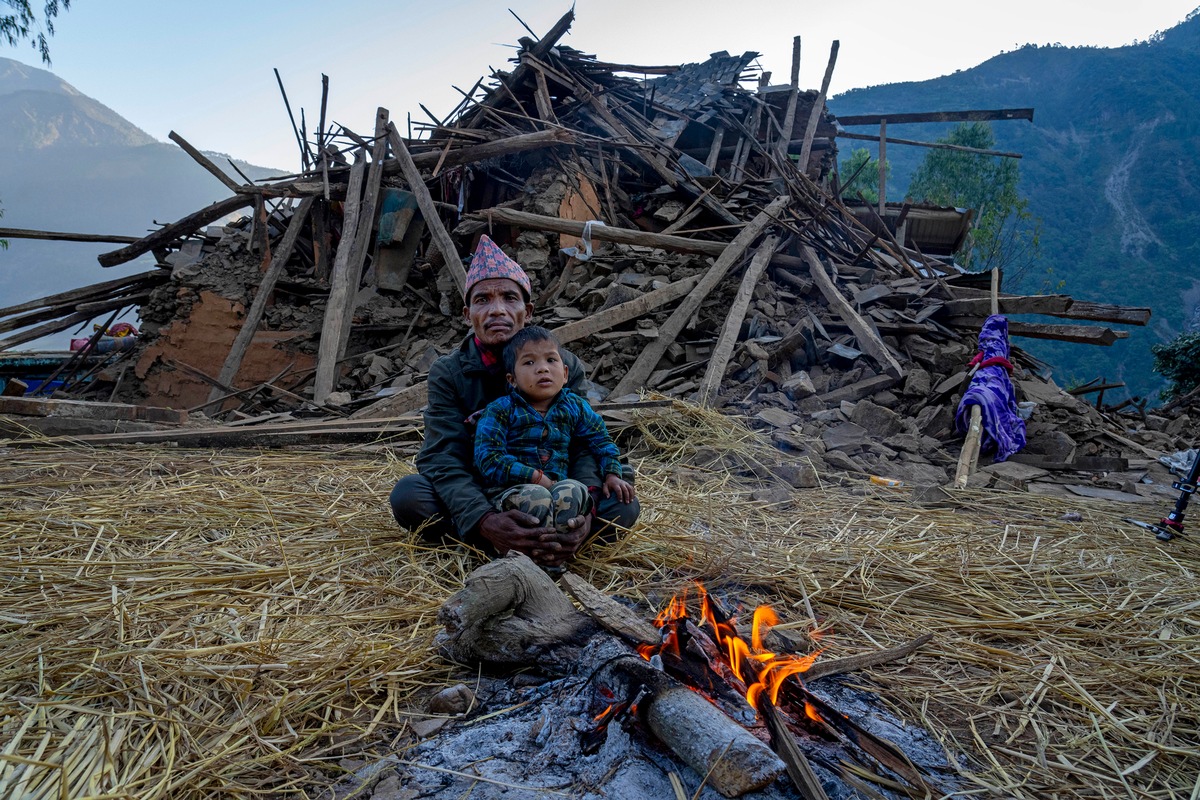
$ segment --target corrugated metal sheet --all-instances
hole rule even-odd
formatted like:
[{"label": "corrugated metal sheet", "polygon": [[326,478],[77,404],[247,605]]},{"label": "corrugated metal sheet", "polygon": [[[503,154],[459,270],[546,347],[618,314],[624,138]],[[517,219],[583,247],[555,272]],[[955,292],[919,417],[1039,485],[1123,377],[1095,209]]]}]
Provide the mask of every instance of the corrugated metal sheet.
[{"label": "corrugated metal sheet", "polygon": [[[951,256],[962,246],[970,229],[972,211],[965,209],[927,205],[911,205],[905,219],[905,245],[914,246],[924,254],[936,256]],[[850,210],[874,233],[881,233],[879,219],[870,207],[848,203]],[[895,235],[896,222],[904,205],[899,203],[887,203],[884,216],[889,232]]]}]

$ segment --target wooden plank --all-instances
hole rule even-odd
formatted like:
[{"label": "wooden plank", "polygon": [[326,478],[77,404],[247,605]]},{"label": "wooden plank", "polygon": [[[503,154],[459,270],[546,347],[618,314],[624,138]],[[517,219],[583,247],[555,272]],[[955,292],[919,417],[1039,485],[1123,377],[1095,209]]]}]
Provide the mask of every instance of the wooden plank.
[{"label": "wooden plank", "polygon": [[18,397],[0,397],[0,414],[41,417],[56,416],[97,420],[127,420],[179,425],[188,422],[187,411],[161,407],[132,405],[128,404]]},{"label": "wooden plank", "polygon": [[844,401],[854,402],[895,386],[900,382],[900,378],[889,375],[876,375],[832,391],[818,397],[827,407],[837,405]]},{"label": "wooden plank", "polygon": [[763,241],[744,275],[721,332],[711,354],[706,371],[700,383],[697,395],[698,404],[711,407],[716,399],[747,310],[756,288],[779,241],[778,236],[768,236]]},{"label": "wooden plank", "polygon": [[362,184],[366,167],[365,161],[357,160],[350,173],[348,194],[344,207],[341,246],[337,250],[330,278],[330,291],[322,327],[323,334],[320,340],[314,386],[314,400],[319,404],[324,404],[333,388],[340,344],[337,340],[342,327],[342,317],[346,314],[347,298],[357,289],[350,287],[349,280],[351,269],[349,265],[352,247],[359,223],[359,210]]},{"label": "wooden plank", "polygon": [[397,416],[417,411],[426,405],[428,397],[428,389],[427,380],[406,388],[390,396],[355,411],[350,414],[350,419],[375,419],[385,417]]},{"label": "wooden plank", "polygon": [[633,644],[657,644],[661,642],[662,635],[659,630],[616,601],[598,590],[583,578],[570,572],[565,572],[559,579],[560,583],[590,617],[611,633],[622,637]]},{"label": "wooden plank", "polygon": [[799,74],[801,55],[801,36],[794,36],[792,58],[790,87],[787,104],[781,130],[780,140],[777,144],[777,158],[781,161],[786,160],[788,155],[788,146],[792,137],[799,92]]},{"label": "wooden plank", "polygon": [[980,450],[982,430],[981,415],[981,407],[974,403],[971,407],[969,426],[957,465],[954,486],[958,488],[965,488],[970,475],[975,471]]},{"label": "wooden plank", "polygon": [[898,378],[903,377],[904,371],[881,340],[837,288],[829,276],[815,251],[809,246],[805,246],[803,250],[815,283],[835,311],[851,328],[861,349],[872,357],[889,375]]},{"label": "wooden plank", "polygon": [[536,86],[535,102],[539,115],[543,121],[557,125],[558,120],[553,110],[553,106],[544,72],[539,69],[535,71]]},{"label": "wooden plank", "polygon": [[642,316],[654,309],[665,305],[686,295],[700,282],[700,276],[693,276],[652,291],[632,300],[617,305],[594,314],[584,319],[565,324],[552,330],[561,343],[565,344],[599,332],[605,331],[617,325]]},{"label": "wooden plank", "polygon": [[1009,457],[1010,461],[1049,470],[1064,470],[1114,472],[1122,472],[1128,470],[1129,466],[1128,458],[1120,457],[1088,456],[1076,456],[1069,461],[1058,461],[1042,455],[1020,452]]},{"label": "wooden plank", "polygon": [[[812,145],[825,103],[840,44],[839,40],[833,40],[829,58],[819,94],[813,103],[805,133],[800,155],[799,166],[800,172],[807,174]],[[791,135],[789,130],[787,137]]]},{"label": "wooden plank", "polygon": [[[288,228],[280,244],[275,250],[272,260],[257,289],[254,299],[226,358],[218,377],[220,383],[232,386],[247,350],[253,339],[266,308],[267,302],[294,248],[304,223],[315,201],[312,196],[303,199],[294,213]],[[223,395],[223,391],[214,385],[208,399],[211,404]]]},{"label": "wooden plank", "polygon": [[102,267],[112,267],[132,260],[143,254],[169,245],[176,240],[193,233],[202,227],[216,221],[233,212],[251,205],[255,202],[256,194],[238,194],[192,213],[152,233],[121,249],[101,254],[96,258]]},{"label": "wooden plank", "polygon": [[134,304],[144,299],[145,295],[134,295],[96,303],[89,306],[90,310],[74,313],[26,330],[0,341],[0,351],[82,324],[90,321],[101,314]]},{"label": "wooden plank", "polygon": [[410,190],[416,198],[421,212],[430,231],[434,245],[441,254],[446,265],[460,292],[465,291],[466,281],[466,272],[463,266],[461,257],[443,223],[417,167],[393,123],[388,123],[388,139]]},{"label": "wooden plank", "polygon": [[76,233],[12,228],[0,228],[0,238],[7,239],[23,239],[57,241],[66,241],[119,244],[131,244],[140,241],[138,237]]},{"label": "wooden plank", "polygon": [[93,284],[66,292],[46,296],[0,309],[0,318],[35,310],[66,306],[71,306],[97,298],[110,298],[114,292],[124,289],[142,288],[143,283],[147,288],[170,280],[170,270],[157,268],[125,277]]},{"label": "wooden plank", "polygon": [[387,137],[389,121],[389,109],[378,107],[371,160],[365,181],[365,189],[357,228],[349,261],[349,293],[346,298],[346,306],[338,336],[337,359],[342,359],[346,352],[358,291],[361,284],[363,269],[367,254],[371,249],[382,179],[382,169],[388,146]]},{"label": "wooden plank", "polygon": [[[1057,312],[1065,311],[1072,305],[1073,299],[1067,295],[1039,295],[1035,296],[999,296],[999,313],[1008,314],[1053,314],[1057,316]],[[968,316],[985,315],[991,312],[991,297],[984,296],[946,301],[937,315],[952,316]]]},{"label": "wooden plank", "polygon": [[207,157],[172,129],[169,133],[169,138],[178,145],[201,166],[220,181],[228,188],[235,193],[241,192],[249,188],[237,183]]},{"label": "wooden plank", "polygon": [[728,246],[704,275],[693,292],[688,295],[663,326],[659,330],[659,337],[651,342],[639,356],[613,391],[613,396],[618,397],[633,391],[643,385],[659,361],[707,296],[725,276],[735,263],[767,226],[773,223],[789,202],[789,196],[783,195],[777,197],[743,229]]},{"label": "wooden plank", "polygon": [[1034,109],[1030,108],[1015,109],[948,111],[855,115],[838,117],[837,121],[843,126],[878,125],[884,117],[894,124],[937,122],[962,122],[1012,120],[1024,120],[1033,121]]},{"label": "wooden plank", "polygon": [[[1021,153],[983,149],[937,142],[927,142],[887,136],[882,137],[887,144],[896,144],[936,149],[941,149],[992,156],[1019,159],[1023,157]],[[839,138],[876,142],[880,140],[881,136],[870,134],[859,134],[839,130],[835,135]],[[887,119],[892,119],[889,115]]]},{"label": "wooden plank", "polygon": [[[1115,331],[1110,328],[1080,325],[1062,325],[1018,322],[1008,321],[1009,336],[1063,341],[1075,343],[1108,346],[1119,339],[1128,338],[1128,331]],[[952,327],[976,330],[982,327],[985,318],[972,316],[954,316],[941,321]]]},{"label": "wooden plank", "polygon": [[888,163],[886,153],[887,140],[886,133],[887,118],[880,120],[880,125],[878,143],[877,214],[881,219],[886,211],[886,183]]}]

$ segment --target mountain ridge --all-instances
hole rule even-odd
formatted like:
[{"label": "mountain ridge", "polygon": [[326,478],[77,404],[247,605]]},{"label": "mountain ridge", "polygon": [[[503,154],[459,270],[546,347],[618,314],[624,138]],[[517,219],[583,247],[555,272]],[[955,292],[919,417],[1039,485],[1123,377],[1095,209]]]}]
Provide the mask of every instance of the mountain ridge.
[{"label": "mountain ridge", "polygon": [[[175,220],[228,195],[229,190],[175,145],[161,142],[98,101],[83,94],[52,73],[0,57],[0,139],[6,146],[0,149],[0,227],[140,236],[157,224]],[[100,269],[95,257],[113,245],[10,239],[8,250],[0,250],[0,307],[144,270],[152,263],[151,255],[111,270]],[[235,161],[240,169],[254,179],[287,172]],[[66,346],[66,334],[53,341],[35,343],[45,347]]]}]

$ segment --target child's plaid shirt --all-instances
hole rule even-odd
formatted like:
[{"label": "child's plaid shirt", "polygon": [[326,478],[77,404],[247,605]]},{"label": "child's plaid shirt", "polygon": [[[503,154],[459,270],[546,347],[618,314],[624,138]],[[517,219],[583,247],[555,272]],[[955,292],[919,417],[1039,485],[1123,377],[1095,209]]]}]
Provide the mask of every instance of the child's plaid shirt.
[{"label": "child's plaid shirt", "polygon": [[583,398],[564,387],[555,398],[544,416],[536,410],[515,390],[489,404],[477,422],[475,441],[475,465],[488,487],[505,487],[534,482],[535,471],[540,469],[552,481],[568,478],[569,446],[574,442],[583,443],[597,459],[602,475],[622,475],[618,449],[610,437],[602,419]]}]

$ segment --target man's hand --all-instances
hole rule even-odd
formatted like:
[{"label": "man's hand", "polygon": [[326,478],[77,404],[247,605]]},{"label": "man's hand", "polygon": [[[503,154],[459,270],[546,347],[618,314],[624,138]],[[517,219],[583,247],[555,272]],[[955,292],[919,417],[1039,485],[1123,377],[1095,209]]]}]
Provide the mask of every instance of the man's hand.
[{"label": "man's hand", "polygon": [[479,531],[481,536],[491,543],[500,556],[513,549],[528,556],[538,564],[549,566],[559,566],[571,560],[590,532],[591,516],[580,516],[568,521],[568,532],[560,534],[552,527],[541,526],[537,517],[515,510],[487,514],[480,523]]},{"label": "man's hand", "polygon": [[630,503],[636,495],[635,489],[633,485],[622,478],[614,474],[610,474],[606,476],[602,490],[605,497],[607,498],[615,494],[619,500],[625,503]]},{"label": "man's hand", "polygon": [[559,533],[550,528],[550,534],[542,539],[541,544],[544,553],[541,558],[530,556],[538,563],[548,566],[559,567],[573,560],[578,550],[589,537],[592,520],[591,515],[581,515],[568,521],[568,532]]},{"label": "man's hand", "polygon": [[489,512],[480,522],[479,532],[482,537],[492,544],[499,555],[504,555],[510,550],[516,550],[538,561],[538,554],[545,550],[543,538],[555,535],[554,528],[542,526],[537,517],[516,510]]}]

